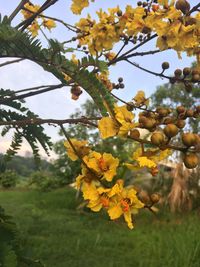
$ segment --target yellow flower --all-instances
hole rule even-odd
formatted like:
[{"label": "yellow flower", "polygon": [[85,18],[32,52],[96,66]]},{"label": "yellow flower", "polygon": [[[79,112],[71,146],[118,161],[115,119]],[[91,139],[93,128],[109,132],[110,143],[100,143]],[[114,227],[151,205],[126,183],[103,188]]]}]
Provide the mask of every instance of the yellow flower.
[{"label": "yellow flower", "polygon": [[35,21],[27,28],[30,30],[30,31],[33,37],[37,36],[38,34],[38,32],[40,28],[39,24]]},{"label": "yellow flower", "polygon": [[87,0],[73,0],[72,2],[71,9],[74,14],[81,14],[81,13],[84,8],[89,6],[89,1]]},{"label": "yellow flower", "polygon": [[119,164],[119,159],[113,157],[111,154],[107,153],[103,153],[103,155],[97,152],[93,152],[95,151],[92,152],[83,158],[84,161],[90,169],[97,173],[98,176],[103,176],[102,178],[106,179],[108,181],[112,181],[113,177],[116,175],[116,171]]},{"label": "yellow flower", "polygon": [[117,182],[112,188],[108,188],[100,187],[96,189],[96,198],[93,197],[94,195],[93,193],[92,197],[92,199],[91,197],[87,206],[88,207],[93,211],[98,212],[96,211],[100,211],[103,208],[109,208],[112,202],[112,197],[117,194],[120,193],[121,187],[120,189],[120,184]]},{"label": "yellow flower", "polygon": [[29,18],[36,12],[40,9],[40,6],[39,5],[35,5],[28,3],[27,2],[24,6],[25,9],[27,9],[27,10],[23,10],[21,11],[25,19],[28,19]]},{"label": "yellow flower", "polygon": [[132,214],[135,214],[139,211],[137,210],[144,207],[144,205],[137,197],[137,192],[132,188],[123,188],[123,186],[120,192],[113,197],[115,198],[112,203],[108,210],[108,213],[112,221],[122,216],[123,214],[125,221],[126,221],[129,228],[132,229],[133,229],[132,217]]},{"label": "yellow flower", "polygon": [[54,20],[50,19],[46,20],[45,18],[43,21],[43,26],[47,28],[48,30],[52,30],[51,29],[56,27],[56,24]]},{"label": "yellow flower", "polygon": [[122,125],[119,128],[119,130],[118,135],[122,137],[126,137],[129,131],[138,126],[138,124],[133,122],[134,117],[135,117],[133,113],[127,110],[127,108],[125,104],[124,106],[120,106],[122,107],[115,106],[114,110],[115,112],[115,116],[116,120]]},{"label": "yellow flower", "polygon": [[65,140],[64,145],[67,151],[67,153],[69,157],[72,161],[76,161],[79,157],[78,156],[82,157],[88,154],[90,150],[90,148],[88,146],[88,142],[86,141],[80,141],[75,139],[71,139],[71,141],[77,153],[79,154],[77,155],[74,150],[68,141],[66,141]]},{"label": "yellow flower", "polygon": [[119,130],[119,126],[117,122],[111,118],[109,117],[104,117],[98,122],[98,126],[101,136],[103,139],[117,135],[117,134]]},{"label": "yellow flower", "polygon": [[128,169],[133,170],[138,170],[143,167],[146,167],[150,169],[151,172],[154,168],[154,171],[157,167],[157,164],[162,160],[171,155],[171,151],[170,149],[162,150],[156,148],[154,149],[148,149],[143,153],[141,148],[138,148],[133,154],[132,158],[134,162],[133,164],[129,163],[126,163],[124,164]]},{"label": "yellow flower", "polygon": [[155,162],[151,160],[144,156],[142,157],[138,157],[137,160],[140,167],[147,167],[151,169],[151,168],[155,168],[157,166]]},{"label": "yellow flower", "polygon": [[107,117],[101,119],[98,124],[99,130],[101,134],[102,138],[106,138],[117,135],[117,134],[122,137],[126,137],[129,131],[138,126],[138,123],[133,123],[134,115],[132,112],[128,111],[126,106],[125,105],[120,107],[116,106],[115,106],[114,110],[115,114],[115,119]]},{"label": "yellow flower", "polygon": [[138,91],[136,95],[133,99],[134,100],[136,105],[139,106],[144,105],[148,106],[149,104],[149,99],[146,98],[145,95],[144,91]]},{"label": "yellow flower", "polygon": [[98,197],[98,193],[96,189],[96,186],[94,181],[90,182],[83,182],[82,185],[81,190],[83,194],[83,198],[86,200],[92,200],[90,201],[97,199]]}]

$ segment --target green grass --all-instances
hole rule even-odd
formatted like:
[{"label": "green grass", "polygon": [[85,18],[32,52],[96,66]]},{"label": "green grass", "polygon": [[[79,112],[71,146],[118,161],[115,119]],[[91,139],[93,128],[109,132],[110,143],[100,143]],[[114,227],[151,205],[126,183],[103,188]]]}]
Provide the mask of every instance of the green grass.
[{"label": "green grass", "polygon": [[25,252],[27,256],[41,259],[47,267],[112,267],[180,267],[200,267],[200,222],[198,216],[194,214],[182,216],[175,216],[160,214],[157,218],[147,211],[136,217],[136,226],[134,230],[129,230],[123,222],[110,222],[106,215],[87,212],[81,212],[76,210],[77,203],[75,199],[75,192],[70,189],[66,189],[47,193],[42,193],[34,191],[4,191],[0,192],[0,204],[6,209],[7,213],[12,214],[20,229],[24,240]]}]

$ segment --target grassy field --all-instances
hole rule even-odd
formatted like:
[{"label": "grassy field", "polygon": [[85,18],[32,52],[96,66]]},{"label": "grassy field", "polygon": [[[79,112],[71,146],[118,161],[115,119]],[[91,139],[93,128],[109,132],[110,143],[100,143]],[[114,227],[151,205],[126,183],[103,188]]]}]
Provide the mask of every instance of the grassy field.
[{"label": "grassy field", "polygon": [[43,193],[32,191],[6,191],[0,192],[0,203],[7,211],[13,215],[21,230],[24,240],[24,244],[27,248],[25,252],[27,256],[41,259],[47,267],[112,267],[180,267],[200,267],[200,217],[194,214],[186,215],[184,217],[167,214],[161,214],[156,217],[147,211],[136,218],[136,226],[134,230],[130,230],[121,222],[112,222],[103,214],[100,215],[88,212],[77,211],[76,207],[75,192],[70,189],[66,189],[47,193]]}]

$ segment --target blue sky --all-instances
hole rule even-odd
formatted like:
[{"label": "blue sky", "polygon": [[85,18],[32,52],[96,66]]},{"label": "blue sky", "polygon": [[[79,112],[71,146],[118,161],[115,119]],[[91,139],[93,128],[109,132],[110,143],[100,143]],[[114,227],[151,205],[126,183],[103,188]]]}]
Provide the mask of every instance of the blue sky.
[{"label": "blue sky", "polygon": [[[45,84],[56,84],[60,82],[52,75],[45,71],[39,66],[29,61],[26,61],[0,68],[0,88],[7,88],[16,90]],[[59,119],[64,118],[68,118],[70,114],[74,112],[75,108],[79,107],[89,96],[85,93],[81,96],[79,101],[72,101],[69,91],[69,88],[65,87],[65,88],[49,93],[37,97],[37,96],[27,99],[27,106],[43,118],[55,118]],[[123,77],[126,87],[124,90],[115,91],[114,93],[125,100],[129,100],[135,95],[138,90],[144,90],[149,97],[155,90],[157,86],[167,82],[167,81],[143,72],[125,63],[120,63],[110,69],[111,78],[115,83],[119,77]],[[154,55],[138,58],[137,57],[132,61],[139,63],[140,65],[155,71],[161,71],[161,65],[163,61],[168,61],[170,64],[170,69],[169,74],[174,71],[177,67],[182,68],[190,65],[194,58],[188,58],[184,55],[182,55],[182,60],[178,59],[177,54],[171,50]],[[72,24],[79,20],[79,16],[73,16],[69,9],[71,2],[68,0],[60,0],[44,14],[60,18]],[[127,4],[133,4],[138,1],[114,0],[116,1],[96,0],[96,2],[91,4],[89,8],[84,11],[81,16],[85,16],[89,13],[95,16],[95,11],[102,7],[105,11],[108,7],[112,7],[119,5],[122,11]],[[19,2],[19,0],[9,0],[11,1],[0,0],[0,12],[3,16],[10,14]],[[62,41],[69,39],[71,34],[67,29],[60,25],[49,34],[52,38],[56,38]],[[57,129],[53,127],[47,127],[48,134],[51,135],[54,141],[60,138],[57,133]],[[10,137],[0,139],[0,152],[5,150],[10,141]],[[19,14],[13,22],[15,26],[22,18]],[[142,49],[147,51],[153,47],[154,43],[153,42]],[[25,143],[21,152],[22,153],[29,148]],[[44,0],[42,1],[33,1],[34,4],[40,4],[44,3]],[[190,1],[191,5],[197,4],[199,1],[192,0],[194,1]],[[0,59],[0,63],[4,62],[7,59]]]}]

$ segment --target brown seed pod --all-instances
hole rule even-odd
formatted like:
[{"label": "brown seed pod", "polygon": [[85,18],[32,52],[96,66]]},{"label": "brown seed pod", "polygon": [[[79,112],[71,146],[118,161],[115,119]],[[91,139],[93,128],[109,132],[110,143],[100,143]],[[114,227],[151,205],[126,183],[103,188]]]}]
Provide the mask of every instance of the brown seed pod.
[{"label": "brown seed pod", "polygon": [[168,62],[163,62],[162,65],[162,69],[164,70],[169,69],[170,66]]},{"label": "brown seed pod", "polygon": [[134,139],[139,139],[140,138],[140,134],[139,130],[135,129],[134,129],[130,131],[130,137]]},{"label": "brown seed pod", "polygon": [[138,195],[139,199],[145,204],[151,204],[151,200],[149,195],[146,191],[142,190],[141,190]]},{"label": "brown seed pod", "polygon": [[73,100],[78,100],[79,97],[82,93],[82,91],[80,87],[76,85],[74,85],[73,87],[72,85],[71,92],[72,96],[71,96]]},{"label": "brown seed pod", "polygon": [[131,102],[127,104],[126,107],[128,111],[133,111],[134,107],[133,109],[133,104]]},{"label": "brown seed pod", "polygon": [[174,122],[175,119],[172,117],[168,117],[164,118],[163,124],[167,124],[166,125],[171,123],[175,123]]},{"label": "brown seed pod", "polygon": [[183,14],[187,14],[189,12],[190,8],[190,4],[185,0],[179,0],[177,1],[175,6],[177,10],[181,10]]},{"label": "brown seed pod", "polygon": [[185,117],[193,117],[194,113],[194,111],[190,109],[187,110],[185,115],[187,116]]},{"label": "brown seed pod", "polygon": [[149,118],[145,118],[145,119],[142,124],[143,124],[143,127],[147,129],[151,129],[155,127],[156,123],[156,120],[154,119]]},{"label": "brown seed pod", "polygon": [[151,195],[150,198],[151,200],[154,204],[159,202],[160,198],[161,198],[160,194],[156,193],[155,193]]},{"label": "brown seed pod", "polygon": [[179,114],[185,112],[185,107],[181,106],[178,106],[176,109]]},{"label": "brown seed pod", "polygon": [[179,120],[176,122],[176,126],[180,129],[184,128],[186,124],[187,123],[183,120]]},{"label": "brown seed pod", "polygon": [[183,69],[183,73],[185,77],[186,76],[190,74],[191,70],[190,68],[186,67]]},{"label": "brown seed pod", "polygon": [[196,111],[200,113],[200,105],[198,106],[196,106]]},{"label": "brown seed pod", "polygon": [[192,169],[196,167],[197,167],[198,163],[199,163],[199,159],[197,155],[193,153],[188,153],[190,154],[186,154],[184,157],[183,161],[185,165],[188,169]]},{"label": "brown seed pod", "polygon": [[152,168],[150,172],[152,176],[156,176],[157,175],[159,171],[157,167],[153,168]]},{"label": "brown seed pod", "polygon": [[176,136],[179,130],[178,129],[176,125],[172,124],[168,124],[164,129],[164,132],[166,136],[170,138]]},{"label": "brown seed pod", "polygon": [[175,77],[180,77],[182,74],[182,70],[180,69],[176,69],[174,72]]},{"label": "brown seed pod", "polygon": [[151,137],[151,142],[155,145],[159,146],[163,144],[164,144],[165,140],[165,137],[163,133],[159,132],[156,132],[152,134]]},{"label": "brown seed pod", "polygon": [[196,144],[199,145],[200,143],[200,135],[196,134],[194,134],[196,138]]},{"label": "brown seed pod", "polygon": [[196,82],[200,81],[200,75],[199,74],[196,74],[192,75],[192,81],[195,82]]},{"label": "brown seed pod", "polygon": [[197,141],[197,140],[196,136],[192,133],[183,133],[182,136],[182,141],[184,145],[188,147],[196,145]]},{"label": "brown seed pod", "polygon": [[160,107],[156,109],[156,111],[161,117],[165,117],[166,116],[169,114],[169,110],[166,108],[160,108]]},{"label": "brown seed pod", "polygon": [[152,31],[151,30],[150,28],[145,26],[142,30],[143,35],[144,34],[147,34]]},{"label": "brown seed pod", "polygon": [[199,70],[197,68],[193,68],[195,69],[192,69],[192,75],[199,74],[200,74]]},{"label": "brown seed pod", "polygon": [[139,114],[139,123],[143,123],[147,118],[141,114],[140,116]]}]

